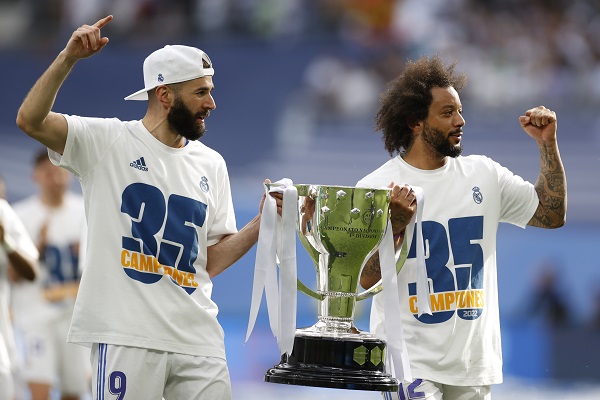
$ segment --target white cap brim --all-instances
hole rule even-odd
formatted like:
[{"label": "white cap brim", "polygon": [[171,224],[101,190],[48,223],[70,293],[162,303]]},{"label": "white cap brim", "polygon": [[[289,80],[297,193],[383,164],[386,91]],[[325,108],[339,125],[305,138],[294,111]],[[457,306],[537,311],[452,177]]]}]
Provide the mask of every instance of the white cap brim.
[{"label": "white cap brim", "polygon": [[130,100],[147,101],[148,99],[148,94],[147,92],[154,88],[144,88],[124,98],[124,100]]}]

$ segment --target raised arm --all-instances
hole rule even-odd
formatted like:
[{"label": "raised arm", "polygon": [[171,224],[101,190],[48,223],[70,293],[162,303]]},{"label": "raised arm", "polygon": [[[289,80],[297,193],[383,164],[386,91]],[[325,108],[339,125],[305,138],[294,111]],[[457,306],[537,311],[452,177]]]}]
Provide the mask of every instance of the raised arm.
[{"label": "raised arm", "polygon": [[567,193],[566,176],[559,152],[557,141],[557,121],[556,114],[543,106],[540,106],[529,110],[519,118],[522,128],[537,142],[540,153],[540,173],[535,184],[535,189],[539,198],[539,206],[527,225],[544,228],[557,228],[563,226],[566,221]]},{"label": "raised arm", "polygon": [[76,30],[72,35],[67,44],[50,66],[32,87],[19,109],[16,120],[17,126],[27,134],[47,147],[61,154],[63,153],[67,135],[67,124],[65,118],[61,115],[51,111],[60,88],[73,67],[78,60],[92,56],[101,50],[108,42],[108,38],[101,36],[100,30],[113,19],[110,15],[91,25],[84,25]]}]

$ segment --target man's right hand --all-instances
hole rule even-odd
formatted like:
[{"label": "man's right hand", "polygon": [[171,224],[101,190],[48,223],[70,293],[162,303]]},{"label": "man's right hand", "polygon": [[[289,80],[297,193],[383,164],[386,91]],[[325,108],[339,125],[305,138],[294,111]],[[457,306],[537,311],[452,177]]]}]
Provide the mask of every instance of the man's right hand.
[{"label": "man's right hand", "polygon": [[101,36],[101,29],[109,23],[113,19],[113,15],[108,15],[92,25],[85,24],[74,31],[65,48],[64,53],[65,56],[72,59],[77,60],[89,57],[101,51],[109,41],[109,38]]},{"label": "man's right hand", "polygon": [[390,204],[392,228],[394,236],[398,236],[406,227],[409,223],[416,211],[417,206],[415,194],[409,185],[397,185],[392,182],[388,187],[392,188]]},{"label": "man's right hand", "polygon": [[100,51],[110,41],[105,37],[101,37],[101,29],[113,19],[112,14],[101,19],[92,26],[84,25],[73,33],[66,46],[52,64],[36,82],[25,98],[17,114],[16,123],[19,128],[28,135],[50,149],[60,154],[64,153],[68,131],[67,121],[63,115],[51,111],[58,92],[64,81],[77,61],[90,56]]}]

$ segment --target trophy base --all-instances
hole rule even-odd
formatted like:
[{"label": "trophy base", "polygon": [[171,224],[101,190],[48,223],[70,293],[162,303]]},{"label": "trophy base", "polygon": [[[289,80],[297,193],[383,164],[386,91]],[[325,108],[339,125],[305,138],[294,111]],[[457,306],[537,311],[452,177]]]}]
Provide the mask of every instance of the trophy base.
[{"label": "trophy base", "polygon": [[398,381],[390,375],[385,373],[384,366],[385,341],[370,336],[362,337],[358,334],[352,335],[342,335],[344,337],[304,335],[297,333],[294,342],[293,350],[291,355],[284,354],[279,364],[268,370],[265,376],[265,382],[285,384],[342,389],[391,392],[398,390]]}]

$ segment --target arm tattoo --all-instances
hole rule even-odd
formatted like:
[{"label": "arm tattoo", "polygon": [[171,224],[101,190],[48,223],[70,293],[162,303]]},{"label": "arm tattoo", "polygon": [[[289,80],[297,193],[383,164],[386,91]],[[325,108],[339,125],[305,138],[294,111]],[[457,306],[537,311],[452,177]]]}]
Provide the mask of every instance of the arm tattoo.
[{"label": "arm tattoo", "polygon": [[366,276],[371,278],[375,277],[375,280],[379,280],[381,277],[380,263],[379,256],[379,252],[377,252],[366,262],[361,274],[361,275]]},{"label": "arm tattoo", "polygon": [[535,184],[535,189],[539,198],[539,205],[533,217],[529,222],[529,225],[544,228],[557,228],[564,225],[566,213],[567,196],[565,171],[556,145],[544,144],[540,146],[540,174]]},{"label": "arm tattoo", "polygon": [[[402,211],[398,211],[391,215],[391,220],[393,226],[394,224],[398,225],[405,226],[410,222],[412,215],[409,215],[407,211],[405,210],[400,210]],[[393,235],[396,236],[396,234]]]}]

